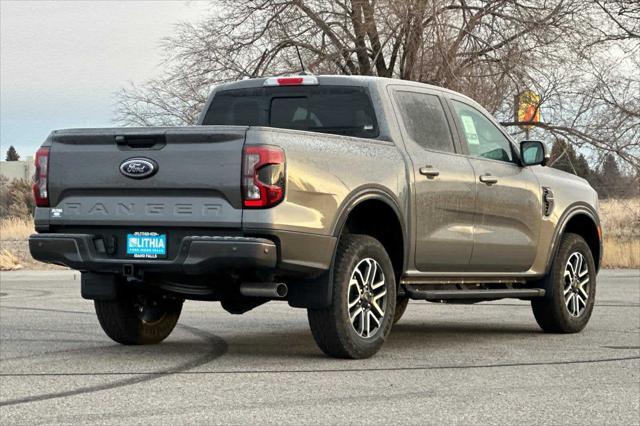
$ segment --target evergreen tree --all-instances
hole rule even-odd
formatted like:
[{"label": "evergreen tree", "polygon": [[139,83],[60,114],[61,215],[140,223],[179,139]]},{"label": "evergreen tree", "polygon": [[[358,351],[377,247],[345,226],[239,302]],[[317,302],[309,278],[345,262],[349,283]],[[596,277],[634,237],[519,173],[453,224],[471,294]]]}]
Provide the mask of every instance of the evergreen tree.
[{"label": "evergreen tree", "polygon": [[553,144],[550,156],[550,163],[552,167],[575,175],[577,170],[573,170],[576,166],[576,153],[572,146],[565,141],[558,138]]},{"label": "evergreen tree", "polygon": [[7,151],[6,154],[6,161],[17,161],[21,158],[12,144]]},{"label": "evergreen tree", "polygon": [[607,154],[602,165],[601,178],[602,187],[605,197],[613,197],[621,195],[624,190],[624,184],[620,170],[613,154]]},{"label": "evergreen tree", "polygon": [[576,153],[575,149],[565,141],[559,139],[553,144],[550,156],[552,167],[569,173],[574,174],[587,180],[592,183],[595,177],[584,155]]},{"label": "evergreen tree", "polygon": [[592,172],[587,160],[581,153],[575,159],[574,166],[576,170],[577,175],[591,182],[592,178]]}]

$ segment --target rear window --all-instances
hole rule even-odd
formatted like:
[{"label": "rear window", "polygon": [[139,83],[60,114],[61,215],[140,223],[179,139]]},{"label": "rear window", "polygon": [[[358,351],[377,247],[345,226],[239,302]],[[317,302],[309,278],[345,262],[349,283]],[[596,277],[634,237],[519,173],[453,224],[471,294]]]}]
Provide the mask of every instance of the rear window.
[{"label": "rear window", "polygon": [[374,111],[366,88],[341,86],[293,86],[291,87],[267,87],[221,91],[215,95],[202,123],[206,125],[237,125],[262,126],[310,131],[366,138],[376,138],[379,133]]}]

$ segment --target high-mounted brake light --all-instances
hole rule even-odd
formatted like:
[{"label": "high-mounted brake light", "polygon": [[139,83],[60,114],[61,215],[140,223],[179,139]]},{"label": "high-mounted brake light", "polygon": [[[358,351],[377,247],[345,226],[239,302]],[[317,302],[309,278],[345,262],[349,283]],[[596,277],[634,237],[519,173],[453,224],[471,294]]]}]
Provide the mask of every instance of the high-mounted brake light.
[{"label": "high-mounted brake light", "polygon": [[286,86],[309,85],[318,85],[318,81],[315,76],[307,75],[302,76],[282,77],[272,77],[265,80],[264,86]]},{"label": "high-mounted brake light", "polygon": [[33,186],[33,192],[36,206],[41,207],[49,207],[48,186],[48,173],[49,151],[49,147],[40,147],[36,153],[35,158],[35,180]]},{"label": "high-mounted brake light", "polygon": [[244,208],[265,208],[272,207],[279,203],[284,198],[285,190],[285,158],[284,151],[279,147],[264,145],[256,145],[252,146],[245,146],[243,150],[242,195]]}]

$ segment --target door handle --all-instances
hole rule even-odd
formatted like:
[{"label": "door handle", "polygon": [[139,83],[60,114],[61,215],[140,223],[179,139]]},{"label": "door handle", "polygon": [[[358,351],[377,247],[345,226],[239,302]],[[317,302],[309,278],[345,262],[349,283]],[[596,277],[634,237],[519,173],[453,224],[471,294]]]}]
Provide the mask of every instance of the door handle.
[{"label": "door handle", "polygon": [[493,176],[490,174],[484,174],[486,175],[481,175],[479,178],[480,181],[488,185],[494,184],[498,182],[498,181],[497,177]]},{"label": "door handle", "polygon": [[421,167],[419,170],[420,174],[421,174],[429,178],[433,178],[439,176],[440,172],[436,169],[431,166],[427,166],[425,167]]}]

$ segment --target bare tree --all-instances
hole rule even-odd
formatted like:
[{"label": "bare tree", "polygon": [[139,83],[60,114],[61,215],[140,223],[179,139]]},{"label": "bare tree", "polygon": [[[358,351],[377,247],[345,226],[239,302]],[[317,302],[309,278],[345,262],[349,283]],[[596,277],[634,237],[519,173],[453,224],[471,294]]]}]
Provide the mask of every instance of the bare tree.
[{"label": "bare tree", "polygon": [[[467,94],[504,120],[511,119],[513,95],[526,88],[532,88],[542,94],[543,123],[538,124],[538,132],[551,133],[591,152],[595,158],[603,158],[603,153],[610,152],[638,170],[640,114],[638,79],[640,72],[638,39],[640,17],[637,2],[629,0],[303,0],[220,0],[213,3],[212,15],[197,24],[181,24],[175,33],[164,41],[166,73],[160,78],[121,90],[117,120],[126,125],[172,125],[193,123],[212,86],[230,80],[301,71],[295,47],[300,50],[308,69],[317,74],[373,75],[413,80],[439,85]],[[508,121],[515,130],[518,123]]]},{"label": "bare tree", "polygon": [[[608,154],[613,154],[625,164],[631,175],[640,171],[640,37],[640,6],[635,1],[617,0],[597,0],[585,3],[573,19],[575,29],[563,38],[563,43],[552,46],[552,50],[545,52],[545,59],[530,71],[529,81],[543,96],[543,122],[537,125],[539,136],[550,135],[567,140],[573,147],[586,149],[594,165],[601,164]],[[504,124],[515,125],[520,123],[509,122]]]}]

